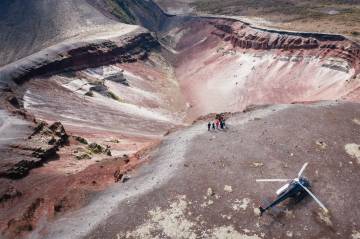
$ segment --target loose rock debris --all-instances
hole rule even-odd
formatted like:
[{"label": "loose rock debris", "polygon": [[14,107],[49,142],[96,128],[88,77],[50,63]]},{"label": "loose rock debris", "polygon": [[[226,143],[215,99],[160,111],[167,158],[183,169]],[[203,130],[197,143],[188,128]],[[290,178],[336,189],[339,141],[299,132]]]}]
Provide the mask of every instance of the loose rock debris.
[{"label": "loose rock debris", "polygon": [[330,217],[329,213],[327,213],[322,210],[322,211],[319,212],[318,215],[322,222],[323,221],[327,226],[331,226],[329,227],[333,226],[333,224]]},{"label": "loose rock debris", "polygon": [[320,149],[325,150],[327,148],[327,144],[323,141],[322,140],[318,140],[317,139],[316,144]]},{"label": "loose rock debris", "polygon": [[216,195],[215,194],[212,188],[208,188],[207,191],[207,195],[208,197],[212,196]]},{"label": "loose rock debris", "polygon": [[256,168],[264,166],[264,163],[260,162],[254,162],[253,161],[252,166]]}]

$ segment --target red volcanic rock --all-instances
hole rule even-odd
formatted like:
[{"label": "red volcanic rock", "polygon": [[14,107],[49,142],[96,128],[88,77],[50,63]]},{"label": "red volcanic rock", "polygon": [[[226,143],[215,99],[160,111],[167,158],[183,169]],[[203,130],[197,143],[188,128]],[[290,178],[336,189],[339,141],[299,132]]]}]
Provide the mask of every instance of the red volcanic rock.
[{"label": "red volcanic rock", "polygon": [[[359,45],[341,36],[324,34],[310,33],[286,32],[256,28],[236,20],[213,18],[204,18],[184,24],[179,30],[182,34],[176,45],[177,57],[175,64],[176,76],[190,105],[189,114],[194,114],[194,118],[213,112],[230,111],[234,112],[243,110],[247,105],[256,104],[287,103],[302,101],[310,101],[344,99],[350,92],[353,98],[357,98],[359,83],[356,79],[360,71],[360,64]],[[170,36],[177,40],[175,33],[170,32]]]},{"label": "red volcanic rock", "polygon": [[281,49],[285,50],[300,49],[330,49],[332,54],[347,60],[358,70],[359,66],[357,62],[360,57],[360,48],[358,44],[354,43],[339,35],[335,35],[311,33],[291,32],[286,32],[274,30],[260,29],[241,22],[227,19],[223,19],[219,20],[209,20],[209,23],[213,25],[216,28],[211,33],[221,38],[225,41],[230,41],[233,47],[238,47],[246,49],[266,50],[273,49]]},{"label": "red volcanic rock", "polygon": [[[259,49],[308,49],[315,48],[319,47],[319,41],[315,39],[311,38],[307,39],[302,37],[294,36],[296,37],[277,34],[273,34],[263,33],[259,31],[254,34],[253,33],[229,31],[226,27],[223,33],[216,31],[212,33],[216,35],[222,37],[226,41],[230,41],[234,47],[248,48]],[[224,28],[222,26],[221,30]],[[225,34],[231,34],[229,35]]]},{"label": "red volcanic rock", "polygon": [[[60,122],[56,122],[49,126],[46,122],[41,122],[35,127],[34,131],[25,142],[18,145],[13,145],[14,154],[19,154],[18,160],[14,160],[3,164],[0,169],[0,177],[4,177],[14,179],[18,179],[26,176],[31,169],[41,166],[44,162],[50,158],[55,156],[59,148],[65,145],[68,141],[68,136],[66,133],[64,128]],[[25,159],[21,159],[22,156]]]},{"label": "red volcanic rock", "polygon": [[15,238],[25,231],[32,231],[34,227],[33,222],[36,216],[37,211],[41,206],[44,202],[44,198],[37,198],[27,209],[20,218],[16,219],[12,219],[8,222],[8,226],[7,231],[11,236]]}]

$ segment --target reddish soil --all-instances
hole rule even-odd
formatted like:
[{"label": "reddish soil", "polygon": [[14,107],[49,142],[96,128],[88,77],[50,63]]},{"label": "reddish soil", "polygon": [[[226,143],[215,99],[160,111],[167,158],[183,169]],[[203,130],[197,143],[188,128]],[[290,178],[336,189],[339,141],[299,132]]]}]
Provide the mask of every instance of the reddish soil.
[{"label": "reddish soil", "polygon": [[[11,188],[22,194],[5,200],[1,202],[1,214],[0,221],[1,229],[7,238],[17,238],[25,235],[30,232],[40,223],[46,219],[50,221],[59,217],[65,213],[76,210],[88,204],[95,195],[105,189],[110,185],[116,183],[122,183],[118,177],[120,173],[126,176],[140,164],[146,161],[146,153],[159,143],[153,142],[151,146],[146,147],[135,154],[130,156],[118,157],[109,157],[89,166],[85,169],[76,173],[66,175],[54,172],[52,167],[44,167],[32,170],[30,174],[26,179],[17,181],[2,179],[0,180],[1,188]],[[69,150],[65,148],[58,153],[61,161],[74,160],[68,157],[66,151]],[[71,143],[76,145],[76,142]]]}]

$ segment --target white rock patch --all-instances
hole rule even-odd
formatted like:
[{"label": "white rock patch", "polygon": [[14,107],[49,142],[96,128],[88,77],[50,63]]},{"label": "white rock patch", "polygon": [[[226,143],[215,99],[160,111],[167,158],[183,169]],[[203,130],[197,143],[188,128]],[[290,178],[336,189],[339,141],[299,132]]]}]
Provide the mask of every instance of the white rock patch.
[{"label": "white rock patch", "polygon": [[355,124],[360,125],[360,119],[356,118],[354,118],[353,121]]},{"label": "white rock patch", "polygon": [[210,238],[215,239],[260,239],[262,238],[255,234],[250,236],[239,232],[234,229],[233,226],[223,226],[221,227],[220,227],[213,229],[212,234]]},{"label": "white rock patch", "polygon": [[260,216],[261,213],[259,208],[254,208],[254,210],[253,210],[255,215],[258,216]]},{"label": "white rock patch", "polygon": [[233,191],[232,186],[226,185],[224,187],[224,191],[227,192],[231,193]]},{"label": "white rock patch", "polygon": [[352,235],[352,239],[360,239],[360,232],[358,231],[354,231],[356,230],[353,231],[351,237]]},{"label": "white rock patch", "polygon": [[345,150],[347,154],[349,154],[352,158],[356,158],[359,164],[360,164],[360,145],[353,143],[349,144],[346,144],[345,146]]},{"label": "white rock patch", "polygon": [[293,232],[291,231],[287,231],[286,234],[287,237],[293,237]]},{"label": "white rock patch", "polygon": [[207,191],[207,196],[209,197],[214,195],[214,190],[213,192],[212,188],[208,188]]},{"label": "white rock patch", "polygon": [[208,206],[213,204],[214,202],[211,200],[209,200],[205,202],[200,205],[203,209],[204,208]]},{"label": "white rock patch", "polygon": [[184,196],[180,196],[177,201],[176,201],[171,204],[169,209],[163,211],[159,208],[149,211],[150,220],[141,225],[137,227],[135,231],[129,232],[126,233],[126,238],[158,238],[152,235],[157,231],[162,231],[166,237],[175,238],[190,238],[188,239],[196,238],[196,234],[193,230],[195,223],[190,221],[185,218],[185,212],[188,204]]},{"label": "white rock patch", "polygon": [[[165,238],[190,239],[200,238],[199,237],[201,233],[201,238],[218,239],[260,239],[264,237],[264,234],[259,235],[247,235],[251,233],[251,231],[247,229],[243,229],[242,232],[236,231],[233,225],[224,225],[217,227],[210,228],[205,230],[204,228],[205,221],[200,221],[199,216],[193,220],[186,218],[186,215],[189,215],[187,208],[190,202],[186,201],[186,195],[182,196],[178,196],[176,200],[172,203],[168,209],[162,209],[158,207],[148,212],[150,218],[144,223],[136,227],[134,231],[129,231],[125,233],[118,233],[116,238],[152,238],[156,239]],[[231,220],[231,215],[221,215],[223,219]],[[240,202],[248,204],[250,200],[246,199],[238,202]]]},{"label": "white rock patch", "polygon": [[244,198],[241,200],[236,199],[234,203],[232,205],[233,210],[238,211],[241,209],[244,210],[246,210],[250,202],[250,199],[248,198]]}]

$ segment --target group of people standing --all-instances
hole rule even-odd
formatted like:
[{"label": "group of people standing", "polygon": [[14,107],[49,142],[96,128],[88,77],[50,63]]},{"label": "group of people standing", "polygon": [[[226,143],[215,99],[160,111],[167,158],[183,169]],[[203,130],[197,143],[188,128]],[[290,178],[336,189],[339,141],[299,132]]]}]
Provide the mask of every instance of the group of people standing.
[{"label": "group of people standing", "polygon": [[208,122],[208,131],[219,129],[225,129],[226,127],[224,116],[221,114],[217,114],[215,118],[215,121],[211,122]]}]

